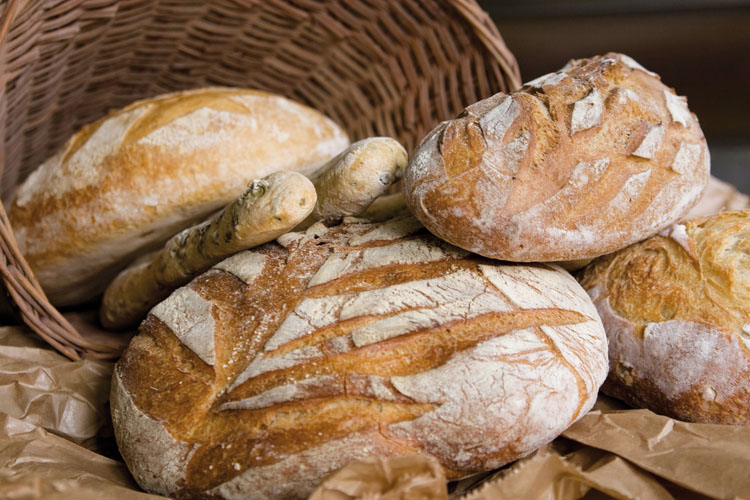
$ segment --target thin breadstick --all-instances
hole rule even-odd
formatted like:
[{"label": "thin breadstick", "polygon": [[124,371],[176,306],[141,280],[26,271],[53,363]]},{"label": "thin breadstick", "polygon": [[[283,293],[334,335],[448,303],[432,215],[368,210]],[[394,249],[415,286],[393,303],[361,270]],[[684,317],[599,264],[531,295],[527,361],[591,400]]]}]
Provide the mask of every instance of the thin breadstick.
[{"label": "thin breadstick", "polygon": [[123,329],[137,325],[151,308],[166,297],[174,290],[190,281],[193,277],[233,254],[271,241],[295,227],[311,213],[317,199],[314,185],[301,174],[294,172],[277,172],[261,180],[253,181],[242,195],[203,223],[186,229],[171,238],[162,249],[133,263],[116,277],[105,292],[100,311],[100,318],[103,326],[110,329]]},{"label": "thin breadstick", "polygon": [[356,142],[310,176],[315,186],[318,197],[316,205],[312,213],[296,230],[305,229],[319,220],[326,222],[337,222],[348,216],[360,216],[375,199],[386,193],[389,187],[401,177],[408,160],[407,152],[399,142],[394,139],[386,137],[373,137]]}]

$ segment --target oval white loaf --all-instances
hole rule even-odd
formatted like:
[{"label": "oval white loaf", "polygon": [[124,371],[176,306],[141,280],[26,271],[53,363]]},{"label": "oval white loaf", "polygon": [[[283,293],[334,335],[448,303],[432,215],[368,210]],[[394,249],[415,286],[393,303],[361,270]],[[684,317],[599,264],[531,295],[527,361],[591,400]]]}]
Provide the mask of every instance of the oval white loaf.
[{"label": "oval white loaf", "polygon": [[236,254],[179,290],[152,310],[115,369],[111,401],[118,447],[137,481],[146,490],[180,498],[205,497],[235,499],[306,498],[323,476],[353,460],[371,455],[398,456],[419,452],[437,458],[451,479],[498,467],[527,454],[558,435],[592,406],[607,371],[606,343],[602,325],[588,296],[571,276],[556,266],[500,264],[462,251],[429,235],[413,217],[373,224],[350,220],[332,229],[317,223],[305,233],[290,233],[259,249]]},{"label": "oval white loaf", "polygon": [[661,82],[659,77],[623,54],[613,54],[572,61],[560,71],[537,78],[509,95],[499,94],[471,105],[455,119],[442,123],[427,136],[412,156],[404,177],[405,196],[410,209],[431,232],[451,243],[484,256],[518,262],[583,260],[606,254],[643,239],[680,220],[698,200],[708,180],[710,162],[706,141],[696,118],[687,107],[686,100]]},{"label": "oval white loaf", "polygon": [[750,425],[750,210],[722,213],[677,224],[660,234],[593,262],[583,273],[582,283],[594,301],[605,326],[609,341],[610,373],[602,391],[638,407],[645,407],[659,413],[683,420],[696,422]]},{"label": "oval white loaf", "polygon": [[174,93],[134,103],[83,128],[56,154],[35,170],[16,192],[9,215],[20,248],[50,300],[57,305],[79,304],[100,294],[119,269],[146,251],[160,247],[169,237],[229,203],[246,189],[248,183],[277,171],[295,170],[308,175],[349,145],[348,137],[337,125],[317,111],[276,95],[243,89],[211,88]]}]

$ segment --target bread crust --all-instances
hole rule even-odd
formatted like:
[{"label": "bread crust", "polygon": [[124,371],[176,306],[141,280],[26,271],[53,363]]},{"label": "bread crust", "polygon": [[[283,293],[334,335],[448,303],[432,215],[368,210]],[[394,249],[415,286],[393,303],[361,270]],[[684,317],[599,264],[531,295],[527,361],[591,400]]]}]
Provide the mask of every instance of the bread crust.
[{"label": "bread crust", "polygon": [[685,220],[708,216],[725,211],[731,211],[744,210],[750,208],[750,197],[739,191],[731,184],[711,176],[707,186],[700,200],[688,213],[685,217]]},{"label": "bread crust", "polygon": [[609,340],[610,374],[602,391],[638,407],[646,407],[656,412],[684,420],[697,422],[750,425],[750,210],[723,213],[678,224],[660,234],[608,256],[595,260],[583,273],[581,282],[594,301],[605,326]]},{"label": "bread crust", "polygon": [[[304,233],[291,233],[260,249],[241,253],[199,277],[153,309],[118,364],[113,402],[114,415],[144,414],[148,424],[133,418],[114,417],[116,435],[125,459],[143,488],[180,498],[306,498],[325,474],[366,455],[397,456],[418,452],[437,458],[451,479],[501,466],[547,443],[590,408],[608,369],[603,329],[591,301],[572,277],[554,265],[505,265],[466,253],[429,235],[414,218],[406,217],[374,225],[351,220],[330,229],[318,223]],[[163,457],[174,457],[171,447],[191,450],[176,477],[152,480],[165,470]],[[163,427],[162,438],[134,442],[139,426],[155,423]]]},{"label": "bread crust", "polygon": [[16,191],[9,215],[19,246],[52,303],[59,305],[79,304],[96,296],[123,266],[140,255],[157,248],[178,231],[201,220],[239,196],[250,181],[284,169],[311,173],[348,145],[348,137],[336,124],[315,110],[275,95],[251,90],[224,88],[209,88],[174,93],[140,101],[114,112],[76,133],[59,152],[39,167]]},{"label": "bread crust", "polygon": [[274,172],[261,180],[254,180],[241,196],[205,221],[182,231],[168,240],[162,249],[155,254],[145,256],[123,270],[109,285],[105,291],[100,308],[100,321],[105,328],[119,330],[136,327],[152,307],[163,300],[178,287],[187,284],[191,279],[238,252],[264,244],[290,231],[311,213],[316,203],[316,193],[313,184],[299,172]]},{"label": "bread crust", "polygon": [[455,119],[442,123],[427,136],[412,156],[404,178],[405,196],[410,209],[430,231],[455,245],[487,257],[520,262],[578,260],[603,255],[643,239],[679,220],[697,202],[709,176],[709,151],[696,117],[688,110],[684,97],[679,97],[656,76],[625,55],[612,53],[588,59],[574,60],[558,72],[538,78],[509,95],[498,94],[470,106]]},{"label": "bread crust", "polygon": [[359,217],[379,197],[385,194],[392,184],[401,179],[408,157],[405,148],[395,139],[387,137],[372,137],[358,141],[332,159],[318,171],[310,176],[318,195],[318,199],[312,214],[296,230],[304,230],[317,221],[332,223],[340,222],[344,217]]}]

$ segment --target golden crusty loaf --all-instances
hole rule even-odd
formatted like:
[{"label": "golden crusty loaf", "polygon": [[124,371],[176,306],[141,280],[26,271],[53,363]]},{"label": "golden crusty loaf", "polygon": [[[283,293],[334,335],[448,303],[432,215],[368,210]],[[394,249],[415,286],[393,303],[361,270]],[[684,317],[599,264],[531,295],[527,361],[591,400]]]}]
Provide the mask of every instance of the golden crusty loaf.
[{"label": "golden crusty loaf", "polygon": [[678,220],[697,202],[709,176],[709,152],[697,119],[687,108],[686,100],[629,57],[613,53],[588,59],[574,60],[558,72],[539,77],[509,95],[498,94],[470,106],[455,119],[441,124],[427,136],[412,157],[403,179],[408,206],[431,232],[458,246],[488,257],[521,262],[587,259],[608,253],[650,236]]},{"label": "golden crusty loaf", "polygon": [[631,404],[684,420],[700,422],[750,425],[750,210],[723,213],[678,224],[651,238],[596,261],[584,271],[582,283],[594,301],[604,323],[609,340],[610,372],[604,391]]},{"label": "golden crusty loaf", "polygon": [[450,479],[494,468],[524,455],[552,439],[591,407],[608,368],[603,328],[589,297],[571,276],[555,266],[502,264],[469,254],[432,237],[411,216],[375,225],[349,220],[329,230],[320,222],[304,233],[288,233],[272,244],[234,255],[178,291],[152,310],[115,369],[111,399],[114,426],[120,450],[138,483],[147,490],[181,498],[205,497],[235,499],[306,498],[323,476],[353,460],[371,455],[398,456],[419,452],[438,458]]},{"label": "golden crusty loaf", "polygon": [[83,128],[54,156],[41,165],[18,189],[9,215],[20,247],[51,301],[58,305],[81,303],[99,294],[120,268],[145,251],[159,247],[170,236],[222,207],[241,194],[250,181],[280,170],[313,171],[348,145],[348,137],[336,124],[315,110],[272,94],[240,89],[211,88],[175,93],[137,102]]}]

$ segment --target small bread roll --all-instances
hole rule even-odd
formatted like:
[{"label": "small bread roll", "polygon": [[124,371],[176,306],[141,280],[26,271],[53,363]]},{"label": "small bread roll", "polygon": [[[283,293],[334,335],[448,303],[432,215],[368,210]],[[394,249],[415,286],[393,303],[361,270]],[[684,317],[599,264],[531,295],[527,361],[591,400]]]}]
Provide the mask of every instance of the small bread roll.
[{"label": "small bread roll", "polygon": [[362,219],[366,219],[373,222],[383,222],[392,218],[411,214],[406,203],[405,198],[402,192],[392,194],[384,195],[376,199],[360,216]]},{"label": "small bread roll", "polygon": [[361,215],[377,198],[384,194],[393,183],[401,178],[408,159],[407,151],[397,140],[387,137],[373,137],[356,142],[310,176],[315,186],[318,198],[312,214],[297,230],[304,230],[315,222],[321,220],[327,223],[340,222],[344,217]]},{"label": "small bread roll", "polygon": [[720,212],[742,210],[750,208],[750,197],[739,191],[731,184],[711,176],[707,186],[698,204],[693,207],[685,217],[685,220],[712,215]]},{"label": "small bread roll", "polygon": [[653,237],[595,261],[583,273],[582,284],[592,298],[603,321],[609,341],[610,372],[603,391],[630,404],[683,420],[697,422],[750,425],[750,210],[723,213],[678,224]]},{"label": "small bread roll", "polygon": [[458,118],[440,124],[415,150],[404,176],[406,200],[413,213],[434,234],[462,248],[488,257],[519,262],[578,260],[603,255],[643,239],[680,220],[698,200],[708,180],[710,162],[706,142],[696,117],[689,111],[685,98],[678,96],[655,75],[625,55],[611,53],[589,59],[575,60],[558,72],[538,78],[509,95],[499,94],[469,106]]},{"label": "small bread roll", "polygon": [[437,460],[450,480],[499,467],[549,442],[591,408],[607,372],[606,337],[590,298],[573,278],[555,265],[511,265],[475,256],[434,238],[412,216],[375,224],[347,221],[329,229],[319,222],[304,233],[290,233],[263,247],[236,254],[175,292],[151,311],[114,371],[111,400],[113,423],[119,448],[137,483],[146,490],[175,498],[196,497],[218,499],[306,499],[325,476],[352,461],[370,456],[395,457],[419,453]]},{"label": "small bread roll", "polygon": [[79,304],[98,296],[121,268],[139,256],[161,247],[166,240],[182,229],[200,221],[238,197],[251,180],[262,178],[276,171],[297,171],[309,175],[350,144],[344,131],[321,113],[283,97],[258,91],[223,88],[209,88],[174,93],[134,103],[87,126],[73,136],[57,154],[46,161],[18,188],[9,215],[18,245],[50,300],[57,305]]},{"label": "small bread roll", "polygon": [[245,193],[218,213],[201,224],[184,230],[167,241],[164,248],[155,254],[145,256],[120,273],[105,291],[100,311],[100,319],[103,326],[110,329],[123,329],[137,325],[151,308],[177,288],[224,259],[236,253],[273,240],[292,229],[310,213],[315,205],[316,195],[312,184],[304,175],[294,172],[277,172],[261,180],[253,181]]}]

